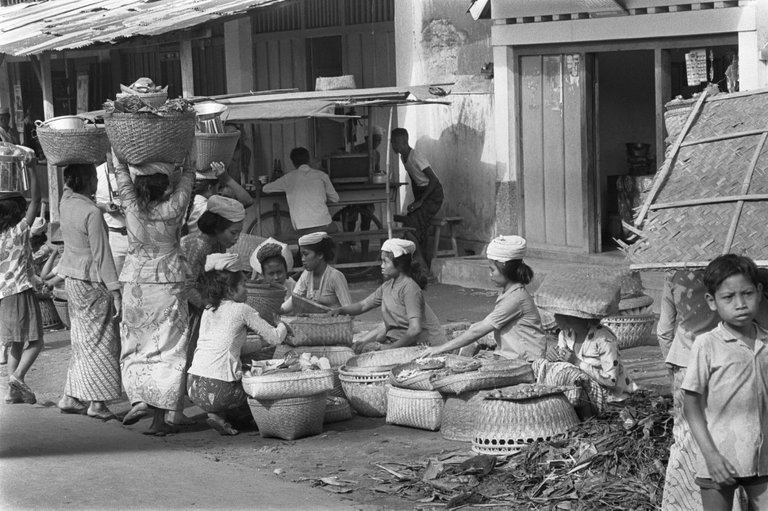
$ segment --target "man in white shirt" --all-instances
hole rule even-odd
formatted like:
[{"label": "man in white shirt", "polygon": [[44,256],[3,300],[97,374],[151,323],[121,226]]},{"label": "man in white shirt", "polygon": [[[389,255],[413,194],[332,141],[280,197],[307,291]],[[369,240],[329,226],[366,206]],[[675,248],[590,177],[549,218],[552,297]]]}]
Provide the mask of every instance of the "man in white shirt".
[{"label": "man in white shirt", "polygon": [[108,229],[109,242],[118,276],[120,275],[128,249],[128,241],[125,217],[123,212],[114,170],[111,160],[111,155],[108,155],[106,163],[97,166],[98,185],[95,196],[96,204],[103,213],[104,219]]},{"label": "man in white shirt", "polygon": [[330,181],[328,175],[309,166],[310,156],[308,150],[302,147],[298,147],[291,150],[290,157],[295,169],[282,177],[263,186],[263,193],[284,192],[286,195],[292,224],[300,236],[313,232],[324,232],[331,233],[336,232],[338,228],[332,219],[326,203],[330,202],[334,203],[339,201],[339,196]]}]

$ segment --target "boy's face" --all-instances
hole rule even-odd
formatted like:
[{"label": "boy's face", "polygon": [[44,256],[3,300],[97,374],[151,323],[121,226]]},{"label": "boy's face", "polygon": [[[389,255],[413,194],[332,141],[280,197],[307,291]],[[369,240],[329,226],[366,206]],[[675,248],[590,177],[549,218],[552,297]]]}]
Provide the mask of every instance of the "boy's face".
[{"label": "boy's face", "polygon": [[391,138],[391,145],[394,152],[398,154],[403,154],[408,147],[408,140],[401,136]]},{"label": "boy's face", "polygon": [[753,321],[757,313],[762,293],[762,284],[756,285],[742,274],[737,274],[729,277],[723,281],[715,292],[714,296],[708,293],[706,298],[711,310],[717,312],[720,318],[727,324],[739,327],[747,326]]}]

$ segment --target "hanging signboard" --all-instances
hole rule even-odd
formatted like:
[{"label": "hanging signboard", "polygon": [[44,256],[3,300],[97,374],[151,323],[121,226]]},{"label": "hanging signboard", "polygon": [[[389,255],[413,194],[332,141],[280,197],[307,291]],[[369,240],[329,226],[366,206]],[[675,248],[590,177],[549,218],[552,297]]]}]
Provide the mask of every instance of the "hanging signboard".
[{"label": "hanging signboard", "polygon": [[707,58],[705,49],[701,49],[697,50],[693,50],[685,54],[687,81],[688,86],[697,86],[703,82],[707,82]]},{"label": "hanging signboard", "polygon": [[89,111],[89,75],[86,73],[78,73],[77,78],[77,83],[76,87],[77,95],[76,109],[78,114],[84,113]]}]

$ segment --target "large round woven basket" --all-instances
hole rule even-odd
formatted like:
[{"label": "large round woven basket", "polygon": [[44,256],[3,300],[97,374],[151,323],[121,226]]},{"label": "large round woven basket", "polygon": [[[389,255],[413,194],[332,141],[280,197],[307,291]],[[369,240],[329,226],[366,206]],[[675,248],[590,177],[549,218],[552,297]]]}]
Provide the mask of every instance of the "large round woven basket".
[{"label": "large round woven basket", "polygon": [[310,396],[272,400],[259,400],[248,397],[248,403],[254,419],[263,438],[274,437],[289,440],[315,435],[322,433],[326,404],[326,396],[324,392]]},{"label": "large round woven basket", "polygon": [[308,353],[314,356],[327,358],[332,368],[338,368],[344,365],[348,360],[354,356],[354,352],[350,347],[344,346],[304,346],[294,347],[282,344],[276,347],[274,358],[283,358],[289,351],[293,351],[299,354]]},{"label": "large round woven basket", "polygon": [[298,316],[284,317],[283,321],[290,326],[293,335],[286,338],[286,343],[293,346],[352,346],[353,332],[352,317],[345,315],[331,317],[324,314],[307,314]]},{"label": "large round woven basket", "polygon": [[311,370],[313,371],[281,372],[257,376],[243,376],[242,381],[243,389],[250,397],[258,399],[278,399],[308,396],[326,392],[334,389],[333,370]]},{"label": "large round woven basket", "polygon": [[240,131],[238,131],[223,133],[204,133],[196,132],[194,139],[195,151],[197,156],[196,160],[197,170],[207,170],[213,162],[223,162],[227,167],[231,161],[238,141],[240,137]]},{"label": "large round woven basket", "polygon": [[58,316],[64,326],[68,329],[70,328],[70,319],[68,309],[68,301],[54,298],[52,301]]},{"label": "large round woven basket", "polygon": [[633,347],[641,345],[647,340],[651,333],[656,317],[653,313],[644,315],[615,315],[606,317],[601,320],[601,323],[610,329],[615,334],[620,349]]},{"label": "large round woven basket", "polygon": [[472,442],[472,450],[480,454],[507,455],[515,452],[524,445],[536,442],[549,440],[553,437],[564,433],[571,427],[578,424],[579,420],[573,408],[562,391],[521,400],[493,399],[487,398],[481,403],[479,413],[474,424],[475,432]]},{"label": "large round woven basket", "polygon": [[352,415],[351,408],[348,401],[344,397],[331,396],[326,397],[326,407],[324,417],[324,423],[329,423],[338,422],[351,419]]},{"label": "large round woven basket", "polygon": [[157,108],[163,105],[167,101],[168,95],[167,91],[160,91],[162,92],[146,93],[138,93],[134,94],[128,93],[116,93],[116,99],[121,99],[133,95],[137,96],[149,105]]},{"label": "large round woven basket", "polygon": [[285,298],[285,289],[271,284],[259,284],[252,281],[246,281],[247,294],[246,303],[255,309],[265,320],[269,321],[280,312],[280,308]]},{"label": "large round woven basket", "polygon": [[444,438],[450,440],[468,442],[472,441],[475,431],[474,426],[474,422],[480,410],[480,406],[485,398],[492,391],[475,391],[453,396],[447,396],[445,402],[441,427],[441,433]]},{"label": "large round woven basket", "polygon": [[110,148],[110,144],[105,128],[94,127],[82,129],[55,129],[44,126],[39,126],[36,131],[39,140],[48,163],[58,166],[79,163],[87,163],[100,164],[106,160],[106,155]]},{"label": "large round woven basket", "polygon": [[118,159],[134,165],[139,165],[152,162],[181,163],[187,156],[194,137],[195,119],[195,112],[184,112],[161,115],[148,114],[118,113],[105,114],[105,127],[109,140]]},{"label": "large round woven basket", "polygon": [[440,429],[443,414],[444,400],[440,393],[433,391],[423,391],[403,389],[387,385],[387,404],[386,423],[405,426],[434,431]]},{"label": "large round woven basket", "polygon": [[62,323],[52,299],[46,296],[38,294],[37,297],[41,313],[43,328],[46,329],[54,329],[61,328]]},{"label": "large round woven basket", "polygon": [[353,409],[360,415],[371,417],[385,417],[387,412],[387,391],[386,384],[389,378],[389,371],[365,373],[351,373],[345,370],[346,366],[339,370],[339,378],[345,395]]}]

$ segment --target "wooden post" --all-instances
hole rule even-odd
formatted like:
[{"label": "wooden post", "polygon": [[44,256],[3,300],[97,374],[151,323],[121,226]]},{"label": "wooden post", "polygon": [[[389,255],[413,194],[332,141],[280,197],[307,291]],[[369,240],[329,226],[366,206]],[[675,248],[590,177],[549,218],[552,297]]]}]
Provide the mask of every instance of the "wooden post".
[{"label": "wooden post", "polygon": [[248,92],[254,88],[255,80],[255,75],[253,55],[253,43],[251,18],[246,16],[224,23],[224,36],[226,57],[227,93]]},{"label": "wooden post", "polygon": [[180,42],[180,56],[181,74],[182,96],[186,98],[194,96],[194,68],[192,54],[192,47],[191,40],[185,39]]},{"label": "wooden post", "polygon": [[[58,173],[58,167],[49,163],[47,167],[48,186],[50,219],[48,236],[51,241],[60,241],[61,237],[59,231],[59,205],[60,199]],[[52,84],[50,54],[46,52],[39,56],[41,85],[43,97],[43,111],[44,119],[48,120],[54,117],[53,93]]]},{"label": "wooden post", "polygon": [[656,136],[655,140],[656,150],[656,164],[657,168],[663,164],[665,157],[665,138],[666,132],[664,118],[664,107],[665,103],[671,100],[670,55],[669,50],[657,48],[654,50],[655,84]]},{"label": "wooden post", "polygon": [[[392,238],[392,222],[391,201],[390,168],[390,156],[391,150],[388,143],[386,149],[386,164],[385,162],[386,174],[385,188],[386,198],[386,217],[388,234],[388,238]],[[387,140],[389,140],[392,129],[394,106],[390,106],[388,121]]]}]

